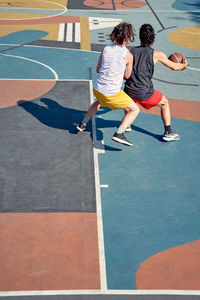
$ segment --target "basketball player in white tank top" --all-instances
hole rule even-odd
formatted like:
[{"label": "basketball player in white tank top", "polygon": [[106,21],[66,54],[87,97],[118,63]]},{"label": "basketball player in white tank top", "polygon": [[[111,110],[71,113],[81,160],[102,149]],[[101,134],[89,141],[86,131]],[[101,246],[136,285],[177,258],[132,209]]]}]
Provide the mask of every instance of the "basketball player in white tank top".
[{"label": "basketball player in white tank top", "polygon": [[101,106],[105,107],[106,106],[112,109],[124,109],[126,113],[119,127],[112,137],[114,141],[130,146],[134,146],[124,135],[126,128],[130,126],[136,118],[139,112],[139,108],[125,92],[121,90],[123,79],[127,79],[131,76],[133,59],[132,55],[126,47],[129,42],[134,40],[134,34],[132,25],[122,22],[114,28],[110,36],[110,38],[113,44],[106,46],[100,55],[96,70],[99,75],[94,87],[94,91],[97,101],[93,103],[82,121],[76,128],[80,131],[85,130],[88,122],[97,112]]}]

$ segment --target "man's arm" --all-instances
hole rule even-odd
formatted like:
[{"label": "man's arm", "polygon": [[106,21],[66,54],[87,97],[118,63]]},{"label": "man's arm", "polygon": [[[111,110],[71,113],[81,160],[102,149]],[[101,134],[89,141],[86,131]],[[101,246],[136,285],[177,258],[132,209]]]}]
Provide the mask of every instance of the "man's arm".
[{"label": "man's arm", "polygon": [[154,50],[154,56],[153,54],[154,64],[160,61],[162,64],[173,70],[178,71],[183,70],[188,67],[188,63],[186,59],[185,57],[183,63],[175,63],[168,59],[168,58],[165,53],[161,52],[163,51],[158,51]]},{"label": "man's arm", "polygon": [[101,66],[102,58],[102,52],[99,57],[99,59],[96,67],[96,71],[98,74]]},{"label": "man's arm", "polygon": [[126,57],[126,68],[124,74],[124,79],[128,79],[131,75],[132,73],[133,57],[133,55],[129,52],[131,51],[128,51]]}]

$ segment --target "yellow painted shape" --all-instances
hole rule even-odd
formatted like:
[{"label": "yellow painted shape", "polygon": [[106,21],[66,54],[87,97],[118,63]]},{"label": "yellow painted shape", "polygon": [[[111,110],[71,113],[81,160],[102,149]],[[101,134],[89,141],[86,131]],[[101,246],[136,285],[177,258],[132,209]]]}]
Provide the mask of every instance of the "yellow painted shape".
[{"label": "yellow painted shape", "polygon": [[90,39],[89,22],[89,18],[87,17],[80,17],[80,27],[81,43],[81,48],[82,50],[86,50],[90,51],[91,49]]},{"label": "yellow painted shape", "polygon": [[0,25],[0,36],[4,36],[18,31],[31,30],[37,30],[44,31],[48,32],[48,35],[41,39],[46,40],[53,40],[57,41],[59,26],[59,24],[34,24],[32,25],[5,25]]},{"label": "yellow painted shape", "polygon": [[181,46],[198,50],[200,50],[200,26],[194,26],[192,27],[185,27],[171,32],[169,35],[170,40],[174,43],[180,46]]},{"label": "yellow painted shape", "polygon": [[16,8],[30,8],[37,9],[62,9],[61,5],[65,7],[67,6],[67,0],[50,0],[46,2],[41,0],[41,1],[32,0],[14,1],[10,1],[10,2],[12,5],[12,6],[8,4],[9,2],[9,1],[4,1],[0,2],[0,7],[3,8],[11,8],[9,9]]},{"label": "yellow painted shape", "polygon": [[26,13],[22,13],[10,12],[6,12],[0,11],[0,19],[3,20],[8,20],[6,19],[13,20],[22,20],[42,18],[46,18],[50,16],[53,16],[51,15],[38,14]]}]

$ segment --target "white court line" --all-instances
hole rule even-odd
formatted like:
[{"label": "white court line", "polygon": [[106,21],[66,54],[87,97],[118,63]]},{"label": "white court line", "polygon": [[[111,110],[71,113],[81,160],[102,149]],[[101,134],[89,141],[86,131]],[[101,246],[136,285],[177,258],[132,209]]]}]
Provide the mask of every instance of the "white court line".
[{"label": "white court line", "polygon": [[103,188],[109,188],[109,185],[107,184],[100,184],[100,187]]},{"label": "white court line", "polygon": [[75,42],[80,43],[80,23],[75,23]]},{"label": "white court line", "polygon": [[[96,200],[97,218],[98,238],[99,256],[100,272],[100,276],[101,292],[105,293],[107,290],[107,284],[106,267],[105,256],[104,241],[103,226],[103,222],[102,209],[101,202],[100,181],[99,170],[98,157],[99,151],[97,150],[95,146],[96,138],[96,127],[95,118],[92,118],[92,129],[94,148],[93,146],[94,163],[95,183]],[[93,95],[93,87],[92,80],[89,80],[90,94],[90,103],[92,104],[94,100]]]},{"label": "white court line", "polygon": [[67,23],[66,26],[67,26],[66,39],[67,42],[72,42],[73,36],[72,31],[73,33],[73,24],[71,23]]},{"label": "white court line", "polygon": [[[38,48],[51,49],[66,50],[71,51],[81,51],[86,52],[95,53],[97,54],[102,52],[99,51],[92,51],[91,49],[91,51],[80,49],[65,48],[61,47],[52,47],[48,46],[34,45],[27,45],[21,44],[17,44],[14,46],[29,47],[34,47]],[[12,44],[0,44],[0,46],[3,45],[8,45],[8,46]],[[8,48],[7,50],[9,50]]]},{"label": "white court line", "polygon": [[101,290],[43,290],[39,291],[35,290],[37,291],[16,291],[8,292],[4,291],[0,292],[0,297],[11,296],[41,296],[50,295],[48,296],[57,295],[108,295],[172,295],[187,296],[185,295],[191,296],[195,296],[200,295],[200,290],[107,290],[106,292]]},{"label": "white court line", "polygon": [[200,71],[200,69],[193,68],[191,67],[187,67],[187,69],[195,70],[196,71]]},{"label": "white court line", "polygon": [[[42,19],[55,17],[63,14],[66,12],[67,12],[67,8],[64,6],[58,3],[46,0],[34,0],[36,1],[49,3],[57,5],[61,7],[63,7],[61,8],[65,10],[60,13],[55,15],[49,16],[40,17],[36,18],[30,18],[16,19],[0,19],[1,21],[4,20],[8,21],[9,20],[9,21],[16,20],[31,20]],[[40,10],[38,7],[38,11]],[[37,9],[36,7],[34,10]]]},{"label": "white court line", "polygon": [[49,66],[45,64],[35,60],[19,56],[4,54],[0,53],[0,56],[5,56],[17,58],[33,62],[37,64],[39,64],[50,70],[54,75],[56,80],[58,79],[58,76],[54,69],[53,69]]},{"label": "white court line", "polygon": [[65,24],[64,23],[60,23],[59,28],[58,41],[63,41],[64,37]]}]

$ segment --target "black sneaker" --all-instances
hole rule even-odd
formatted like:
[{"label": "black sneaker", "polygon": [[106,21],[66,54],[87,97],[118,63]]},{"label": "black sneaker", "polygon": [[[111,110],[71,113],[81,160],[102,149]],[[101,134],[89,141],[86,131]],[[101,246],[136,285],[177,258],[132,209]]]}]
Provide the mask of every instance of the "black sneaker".
[{"label": "black sneaker", "polygon": [[173,131],[172,129],[170,132],[165,132],[163,138],[163,140],[168,142],[169,141],[176,141],[180,140],[181,136]]},{"label": "black sneaker", "polygon": [[124,135],[123,133],[117,134],[119,133],[115,132],[112,138],[112,140],[113,140],[122,144],[129,146],[133,146],[133,144],[129,141],[127,139]]},{"label": "black sneaker", "polygon": [[78,126],[77,124],[77,127],[76,127],[78,131],[82,131],[81,132],[85,130],[86,128],[86,126],[87,124],[81,122]]}]

